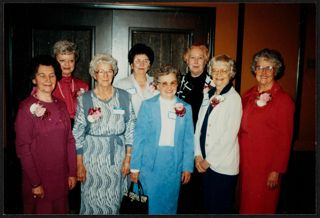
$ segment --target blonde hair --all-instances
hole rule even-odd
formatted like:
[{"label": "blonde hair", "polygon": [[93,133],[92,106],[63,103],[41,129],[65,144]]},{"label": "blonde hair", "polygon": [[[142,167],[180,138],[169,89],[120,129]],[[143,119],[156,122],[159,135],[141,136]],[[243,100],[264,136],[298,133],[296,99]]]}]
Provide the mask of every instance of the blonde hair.
[{"label": "blonde hair", "polygon": [[53,56],[55,57],[60,54],[74,54],[76,62],[78,60],[79,56],[79,51],[76,44],[70,41],[66,40],[60,40],[55,43],[53,47]]},{"label": "blonde hair", "polygon": [[203,44],[193,44],[191,47],[186,49],[183,55],[183,59],[186,64],[187,62],[187,61],[190,55],[191,50],[195,48],[199,48],[203,53],[204,54],[204,58],[205,64],[208,62],[209,58],[209,51],[207,47]]}]

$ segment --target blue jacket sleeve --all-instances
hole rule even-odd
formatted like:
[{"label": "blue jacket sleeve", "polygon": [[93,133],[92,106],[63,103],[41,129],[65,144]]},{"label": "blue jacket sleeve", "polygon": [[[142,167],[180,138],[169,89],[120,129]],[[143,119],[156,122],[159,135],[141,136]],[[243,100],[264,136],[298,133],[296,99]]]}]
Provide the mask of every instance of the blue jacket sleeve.
[{"label": "blue jacket sleeve", "polygon": [[148,113],[149,113],[147,104],[143,101],[142,104],[140,108],[136,122],[134,133],[134,138],[132,148],[131,165],[131,169],[140,170],[141,168],[142,154],[143,156],[144,147],[146,139],[145,139],[147,131],[147,119]]},{"label": "blue jacket sleeve", "polygon": [[194,164],[194,131],[192,115],[192,111],[190,105],[185,105],[186,109],[185,118],[186,119],[185,124],[185,128],[183,140],[183,150],[184,148],[183,157],[183,171],[193,172]]}]

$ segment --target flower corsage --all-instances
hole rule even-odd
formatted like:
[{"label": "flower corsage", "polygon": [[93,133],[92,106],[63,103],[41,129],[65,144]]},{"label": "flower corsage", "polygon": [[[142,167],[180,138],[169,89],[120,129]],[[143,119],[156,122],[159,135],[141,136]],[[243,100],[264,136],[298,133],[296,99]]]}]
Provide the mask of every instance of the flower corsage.
[{"label": "flower corsage", "polygon": [[210,103],[213,108],[219,104],[219,103],[224,101],[225,100],[224,96],[220,95],[214,95],[211,99]]},{"label": "flower corsage", "polygon": [[150,82],[149,84],[149,88],[150,92],[154,94],[156,91],[157,93],[157,87],[155,82]]},{"label": "flower corsage", "polygon": [[176,115],[182,117],[183,117],[186,111],[186,110],[182,103],[176,103],[174,108],[175,110]]},{"label": "flower corsage", "polygon": [[85,89],[84,88],[80,88],[76,95],[78,96],[76,97],[83,95],[81,94],[85,93]]},{"label": "flower corsage", "polygon": [[101,108],[99,107],[94,107],[89,109],[87,118],[90,123],[96,122],[98,120],[102,117]]},{"label": "flower corsage", "polygon": [[271,94],[266,92],[262,92],[257,98],[256,102],[257,106],[261,107],[265,106],[268,102],[272,100]]},{"label": "flower corsage", "polygon": [[30,107],[30,111],[33,116],[43,119],[49,115],[49,113],[45,107],[38,102],[39,103],[33,103]]}]

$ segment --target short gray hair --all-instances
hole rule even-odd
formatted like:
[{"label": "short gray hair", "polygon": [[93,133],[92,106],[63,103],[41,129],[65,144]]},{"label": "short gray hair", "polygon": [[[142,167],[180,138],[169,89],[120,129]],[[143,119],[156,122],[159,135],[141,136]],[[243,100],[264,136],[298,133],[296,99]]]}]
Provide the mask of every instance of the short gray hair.
[{"label": "short gray hair", "polygon": [[255,74],[255,70],[257,63],[259,60],[260,59],[264,59],[275,64],[275,68],[276,68],[274,79],[276,80],[282,77],[285,69],[284,62],[282,55],[276,50],[265,48],[261,50],[254,54],[251,65],[251,72],[254,76]]},{"label": "short gray hair", "polygon": [[56,58],[57,55],[62,54],[68,54],[73,53],[75,56],[75,60],[77,61],[79,57],[79,51],[76,44],[70,41],[66,40],[62,40],[58,41],[54,44],[52,54]]},{"label": "short gray hair", "polygon": [[156,69],[154,73],[154,82],[157,83],[158,83],[159,78],[163,76],[171,74],[171,73],[175,75],[178,83],[180,83],[180,81],[181,75],[179,70],[175,67],[171,65],[167,64],[165,64]]},{"label": "short gray hair", "polygon": [[118,72],[117,60],[114,58],[109,54],[96,54],[90,62],[89,67],[89,74],[94,78],[97,65],[101,63],[107,64],[111,64],[114,74],[113,76],[115,76]]},{"label": "short gray hair", "polygon": [[236,64],[234,60],[229,56],[225,54],[221,54],[223,55],[218,55],[213,57],[209,62],[207,67],[207,71],[211,74],[212,74],[212,70],[213,66],[219,62],[227,63],[229,65],[230,69],[230,74],[231,78],[234,78],[236,74]]}]

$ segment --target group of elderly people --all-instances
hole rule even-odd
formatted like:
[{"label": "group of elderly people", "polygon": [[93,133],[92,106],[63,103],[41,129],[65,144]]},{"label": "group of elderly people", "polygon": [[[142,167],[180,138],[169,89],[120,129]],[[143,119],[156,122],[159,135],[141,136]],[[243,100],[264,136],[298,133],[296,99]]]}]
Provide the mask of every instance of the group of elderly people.
[{"label": "group of elderly people", "polygon": [[215,56],[209,60],[208,48],[204,45],[195,44],[186,50],[183,56],[189,71],[181,77],[179,70],[171,65],[164,65],[155,70],[152,76],[148,74],[155,58],[153,50],[144,44],[135,44],[129,52],[128,59],[132,74],[113,83],[114,79],[118,72],[117,60],[108,54],[96,54],[90,62],[89,73],[95,81],[95,85],[90,91],[88,84],[72,75],[79,55],[76,45],[70,41],[62,40],[54,45],[53,56],[41,55],[33,58],[30,69],[31,78],[34,88],[30,96],[20,103],[15,122],[17,154],[21,161],[23,172],[23,206],[25,214],[69,214],[68,192],[76,186],[78,180],[81,184],[80,214],[118,214],[124,192],[128,189],[129,181],[136,183],[140,181],[146,194],[149,198],[149,214],[203,213],[216,214],[227,214],[236,213],[235,208],[236,185],[239,181],[239,214],[256,214],[275,213],[280,190],[281,174],[286,171],[290,150],[293,125],[294,102],[276,81],[283,74],[284,66],[281,55],[276,50],[264,49],[255,54],[250,69],[258,84],[245,92],[241,97],[233,87],[232,81],[236,73],[235,61],[225,54]]}]

